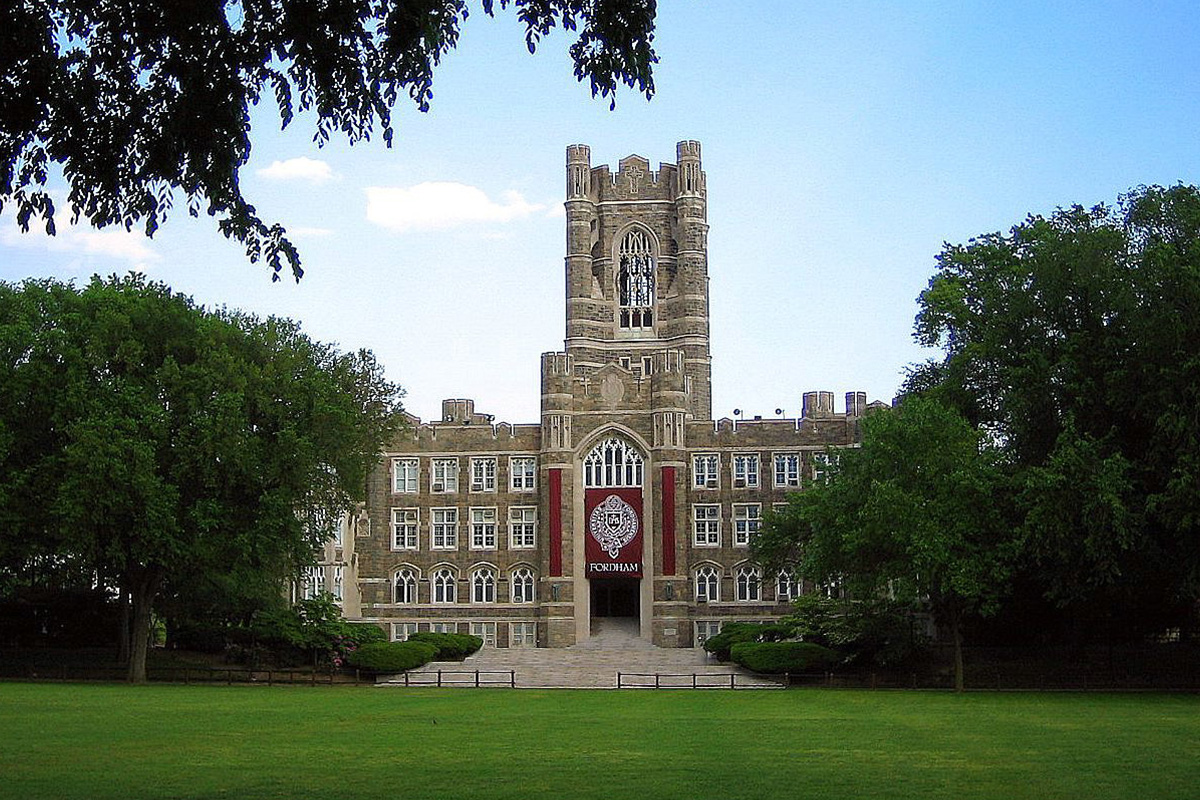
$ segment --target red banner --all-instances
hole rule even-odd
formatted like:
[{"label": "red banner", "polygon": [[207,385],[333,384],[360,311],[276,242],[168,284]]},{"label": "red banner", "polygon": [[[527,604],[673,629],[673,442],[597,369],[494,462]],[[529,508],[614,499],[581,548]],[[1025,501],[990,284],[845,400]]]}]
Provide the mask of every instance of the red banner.
[{"label": "red banner", "polygon": [[662,574],[669,576],[674,576],[676,567],[675,558],[675,481],[676,468],[672,466],[663,466],[662,471],[662,486],[661,490],[662,500]]},{"label": "red banner", "polygon": [[550,577],[562,577],[562,530],[561,499],[562,469],[549,469],[548,473],[549,479],[549,515]]},{"label": "red banner", "polygon": [[643,526],[642,521],[642,488],[608,488],[604,489],[587,489],[585,493],[585,543],[586,573],[589,578],[618,577],[642,577]]}]

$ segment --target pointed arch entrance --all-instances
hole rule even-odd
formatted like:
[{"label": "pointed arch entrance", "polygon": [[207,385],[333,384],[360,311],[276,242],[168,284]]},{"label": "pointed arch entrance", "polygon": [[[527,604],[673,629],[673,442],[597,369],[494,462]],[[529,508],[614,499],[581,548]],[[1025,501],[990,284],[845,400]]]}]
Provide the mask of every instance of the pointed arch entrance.
[{"label": "pointed arch entrance", "polygon": [[644,553],[647,543],[644,518],[645,458],[639,448],[623,436],[613,433],[600,439],[582,459],[582,477],[584,500],[583,530],[584,574],[588,586],[589,608],[588,632],[619,629],[636,636],[641,631]]}]

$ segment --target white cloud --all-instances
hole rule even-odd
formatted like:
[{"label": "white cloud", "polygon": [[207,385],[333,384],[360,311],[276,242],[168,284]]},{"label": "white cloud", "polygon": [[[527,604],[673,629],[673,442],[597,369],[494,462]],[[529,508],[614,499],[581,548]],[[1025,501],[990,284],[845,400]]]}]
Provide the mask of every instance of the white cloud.
[{"label": "white cloud", "polygon": [[34,221],[28,233],[22,233],[16,225],[7,226],[0,230],[0,245],[25,248],[40,248],[52,252],[73,253],[119,260],[127,262],[135,269],[145,269],[150,262],[158,261],[161,257],[148,246],[146,237],[140,233],[127,231],[119,227],[95,229],[83,224],[61,224],[62,214],[56,216],[56,236],[50,236],[45,233],[44,226]]},{"label": "white cloud", "polygon": [[493,201],[478,187],[452,182],[425,182],[408,188],[394,187],[367,187],[367,217],[369,221],[386,228],[397,231],[444,229],[479,222],[506,222],[527,217],[544,209],[545,205],[528,203],[520,193],[513,191],[504,192],[500,202]]},{"label": "white cloud", "polygon": [[272,180],[303,180],[319,184],[335,178],[331,166],[326,162],[301,156],[283,161],[273,161],[270,166],[256,170],[256,175]]}]

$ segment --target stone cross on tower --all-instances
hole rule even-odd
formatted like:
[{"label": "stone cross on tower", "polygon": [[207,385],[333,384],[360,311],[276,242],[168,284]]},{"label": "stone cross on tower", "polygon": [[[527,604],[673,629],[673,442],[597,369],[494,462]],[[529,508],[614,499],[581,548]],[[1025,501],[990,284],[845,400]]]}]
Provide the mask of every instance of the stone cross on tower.
[{"label": "stone cross on tower", "polygon": [[638,195],[639,188],[641,180],[645,173],[637,165],[632,165],[627,168],[630,184],[629,189],[630,195]]}]

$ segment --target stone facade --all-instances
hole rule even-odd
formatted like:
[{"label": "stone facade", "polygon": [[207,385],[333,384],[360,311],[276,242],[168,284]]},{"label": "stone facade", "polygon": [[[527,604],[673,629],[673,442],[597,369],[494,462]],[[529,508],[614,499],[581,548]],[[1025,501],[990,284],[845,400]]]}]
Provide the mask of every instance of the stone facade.
[{"label": "stone facade", "polygon": [[[677,145],[676,162],[651,171],[649,162],[635,154],[621,160],[615,173],[607,166],[591,167],[588,146],[567,148],[566,336],[563,351],[542,354],[540,424],[496,423],[466,399],[445,400],[441,421],[412,423],[387,449],[370,480],[364,508],[346,524],[340,545],[327,547],[327,563],[341,566],[343,605],[348,617],[380,623],[399,639],[413,630],[451,629],[483,635],[494,646],[569,646],[589,636],[594,616],[638,617],[641,636],[662,647],[692,647],[728,620],[777,619],[800,588],[776,575],[765,575],[749,560],[748,539],[765,513],[812,480],[819,480],[828,449],[855,444],[867,400],[861,392],[848,392],[844,411],[836,413],[831,392],[807,392],[799,419],[712,420],[709,336],[706,189],[699,142],[685,141]],[[585,543],[599,524],[587,500],[615,493],[628,500],[641,549],[621,568],[641,575],[601,573]],[[614,514],[613,531],[625,524]]]}]

